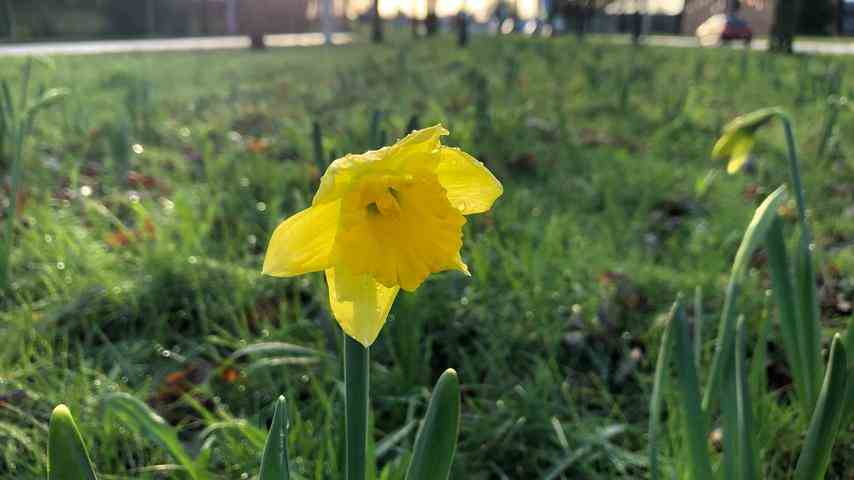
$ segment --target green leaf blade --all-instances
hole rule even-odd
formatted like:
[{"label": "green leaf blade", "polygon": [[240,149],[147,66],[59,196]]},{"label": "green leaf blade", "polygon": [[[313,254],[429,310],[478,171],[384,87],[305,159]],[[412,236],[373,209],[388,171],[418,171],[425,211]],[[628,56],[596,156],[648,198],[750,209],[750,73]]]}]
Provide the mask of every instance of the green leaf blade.
[{"label": "green leaf blade", "polygon": [[442,375],[437,382],[432,395],[424,422],[419,431],[416,438],[413,457],[406,475],[406,480],[446,480],[449,476],[456,448],[460,421],[460,387],[457,373],[452,369],[448,369]]},{"label": "green leaf blade", "polygon": [[677,376],[681,409],[685,417],[684,421],[689,452],[692,475],[693,480],[713,480],[712,472],[707,445],[708,431],[708,420],[701,408],[701,399],[699,389],[699,380],[693,356],[693,347],[690,337],[687,321],[681,306],[677,300],[672,321],[676,323],[676,360],[679,365]]},{"label": "green leaf blade", "polygon": [[734,261],[726,294],[724,307],[719,325],[715,351],[711,369],[703,399],[703,409],[709,411],[713,398],[717,394],[725,372],[731,369],[735,337],[735,324],[736,320],[735,309],[738,287],[746,271],[753,253],[759,245],[765,239],[780,206],[785,199],[786,191],[785,186],[780,186],[766,198],[756,210],[752,219],[746,230]]},{"label": "green leaf blade", "polygon": [[87,451],[81,435],[69,410],[65,405],[59,405],[53,411],[50,418],[48,455],[49,459],[48,470],[48,480],[97,480]]},{"label": "green leaf blade", "polygon": [[841,337],[838,333],[833,340],[828,364],[821,391],[807,433],[805,443],[798,461],[794,476],[794,480],[819,480],[824,478],[831,456],[833,445],[841,423],[847,387],[847,353]]},{"label": "green leaf blade", "polygon": [[668,319],[661,341],[656,367],[652,394],[650,402],[649,439],[649,458],[650,476],[651,480],[656,480],[660,479],[659,467],[658,448],[659,426],[661,417],[663,401],[662,399],[669,368],[672,344],[670,339],[672,334],[673,322],[672,314]]},{"label": "green leaf blade", "polygon": [[288,480],[290,477],[289,471],[287,443],[288,439],[289,422],[285,397],[280,395],[276,403],[272,423],[269,434],[267,438],[262,460],[259,480]]}]

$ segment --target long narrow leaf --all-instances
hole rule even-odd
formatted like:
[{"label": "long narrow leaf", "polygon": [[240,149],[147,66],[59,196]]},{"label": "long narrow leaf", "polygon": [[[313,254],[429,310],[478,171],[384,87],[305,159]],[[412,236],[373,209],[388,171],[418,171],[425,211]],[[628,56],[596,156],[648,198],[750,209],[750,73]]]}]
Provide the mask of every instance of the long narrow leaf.
[{"label": "long narrow leaf", "polygon": [[797,394],[806,414],[809,415],[812,402],[808,399],[814,398],[815,393],[813,388],[814,382],[805,380],[806,353],[800,348],[800,332],[799,321],[800,313],[797,307],[786,251],[781,219],[775,218],[766,238],[769,270],[772,281],[772,288],[779,318],[781,337],[785,354],[791,370]]},{"label": "long narrow leaf", "polygon": [[730,370],[733,356],[735,325],[735,308],[738,286],[748,266],[753,253],[760,243],[764,240],[779,207],[785,199],[786,193],[785,186],[780,186],[766,198],[756,210],[752,219],[746,230],[734,261],[726,295],[724,308],[719,325],[716,347],[711,370],[702,404],[705,411],[709,411],[712,400],[717,393],[725,371]]},{"label": "long narrow leaf", "polygon": [[732,372],[727,372],[722,385],[720,394],[721,416],[723,435],[722,439],[723,447],[723,454],[722,458],[723,478],[728,480],[737,478],[741,454],[739,446],[738,429],[738,409],[737,390],[734,377]]},{"label": "long narrow leaf", "polygon": [[804,446],[798,461],[794,477],[795,480],[818,480],[823,479],[830,460],[833,446],[841,422],[846,392],[847,374],[847,353],[841,337],[838,333],[833,339],[828,366],[822,387],[807,434]]},{"label": "long narrow leaf", "polygon": [[674,315],[671,321],[676,323],[676,359],[678,366],[677,373],[681,407],[684,417],[683,422],[686,430],[692,475],[693,480],[712,480],[712,473],[707,446],[708,430],[708,419],[700,407],[699,381],[693,356],[693,350],[687,323],[681,305],[677,302],[674,311]]},{"label": "long narrow leaf", "polygon": [[735,381],[737,404],[737,425],[739,453],[738,478],[749,480],[760,478],[757,471],[758,461],[758,454],[753,439],[754,429],[753,410],[750,391],[746,376],[746,337],[744,316],[740,316],[737,325],[735,357]]},{"label": "long narrow leaf", "polygon": [[64,405],[59,405],[53,410],[50,420],[48,454],[49,459],[48,470],[48,480],[96,480],[96,476],[87,451],[85,445],[69,409]]},{"label": "long narrow leaf", "polygon": [[140,432],[166,450],[187,472],[194,480],[200,478],[196,468],[195,464],[182,445],[174,428],[144,403],[131,395],[124,393],[116,393],[104,396],[104,403],[106,411],[111,412],[129,428]]},{"label": "long narrow leaf", "polygon": [[703,324],[704,320],[703,315],[703,298],[702,287],[698,285],[695,289],[694,302],[694,344],[696,365],[699,370],[702,361],[703,355]]},{"label": "long narrow leaf", "polygon": [[442,375],[437,382],[432,395],[424,422],[417,435],[414,447],[413,457],[406,475],[406,480],[446,480],[449,476],[456,448],[460,418],[460,389],[458,377],[454,370],[448,369]]},{"label": "long narrow leaf", "polygon": [[736,255],[732,269],[732,278],[739,282],[746,271],[754,251],[764,240],[768,231],[777,215],[777,211],[786,198],[786,185],[782,185],[770,194],[769,194],[756,210],[753,217],[746,230]]},{"label": "long narrow leaf", "polygon": [[673,323],[673,316],[671,313],[664,331],[662,335],[656,367],[652,395],[650,402],[649,437],[649,454],[650,476],[651,480],[657,480],[660,478],[658,461],[658,438],[661,413],[663,401],[662,402],[663,391],[669,370],[670,357],[672,345],[670,341]]},{"label": "long narrow leaf", "polygon": [[276,403],[272,423],[263,454],[260,473],[259,480],[289,480],[288,450],[287,447],[289,423],[287,412],[286,400],[284,396],[280,396]]},{"label": "long narrow leaf", "polygon": [[[802,232],[799,241],[797,253],[795,281],[798,295],[800,314],[799,330],[800,346],[805,360],[804,369],[805,381],[813,383],[809,387],[812,392],[818,392],[820,380],[824,374],[821,359],[821,337],[819,321],[819,309],[817,301],[815,273],[809,237],[806,232]],[[815,404],[816,396],[814,394],[807,398],[807,405],[810,412]]]},{"label": "long narrow leaf", "polygon": [[848,357],[847,359],[848,365],[848,375],[846,401],[845,412],[843,415],[843,419],[849,421],[854,417],[854,313],[849,318],[846,335],[845,345]]}]

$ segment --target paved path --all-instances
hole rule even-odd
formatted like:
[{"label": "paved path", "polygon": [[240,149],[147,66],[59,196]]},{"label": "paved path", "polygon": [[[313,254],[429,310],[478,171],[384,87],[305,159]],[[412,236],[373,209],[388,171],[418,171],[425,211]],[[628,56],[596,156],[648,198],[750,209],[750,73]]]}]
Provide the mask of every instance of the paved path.
[{"label": "paved path", "polygon": [[[854,54],[854,42],[847,40],[833,40],[819,41],[806,39],[802,40],[796,40],[794,46],[795,51],[801,53],[844,55],[849,55]],[[698,47],[699,44],[696,38],[688,36],[665,36],[654,35],[645,37],[645,41],[649,44],[657,46],[682,47]],[[768,46],[768,39],[756,39],[751,44],[751,48],[755,50],[767,50]],[[736,42],[730,48],[743,48],[741,44]]]},{"label": "paved path", "polygon": [[[182,51],[240,49],[249,48],[249,39],[245,36],[220,36],[210,37],[147,39],[93,41],[10,44],[0,44],[0,56],[79,55],[92,54],[167,51]],[[284,47],[322,45],[325,39],[321,33],[306,33],[304,34],[278,34],[265,36],[266,44],[271,47]],[[350,35],[345,33],[335,33],[332,40],[336,44],[345,44],[351,41]]]}]

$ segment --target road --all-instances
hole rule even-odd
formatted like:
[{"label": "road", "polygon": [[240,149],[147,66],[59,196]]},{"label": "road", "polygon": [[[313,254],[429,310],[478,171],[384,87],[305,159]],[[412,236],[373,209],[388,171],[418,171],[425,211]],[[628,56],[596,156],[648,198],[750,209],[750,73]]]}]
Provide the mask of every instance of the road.
[{"label": "road", "polygon": [[[175,38],[118,40],[67,42],[0,44],[0,56],[85,55],[92,54],[173,51],[187,51],[240,49],[249,48],[249,39],[245,36],[219,36],[213,37]],[[325,42],[321,33],[306,33],[304,34],[278,34],[265,36],[266,44],[271,47],[284,47],[321,45]],[[350,35],[345,33],[335,33],[331,41],[336,44],[345,44],[351,41]]]},{"label": "road", "polygon": [[[854,54],[854,42],[847,40],[821,40],[821,41],[805,39],[796,40],[794,46],[794,50],[799,53],[841,55],[849,55]],[[685,48],[698,47],[698,42],[694,37],[686,36],[666,36],[653,35],[645,37],[645,43],[656,46],[679,47]],[[751,44],[751,48],[755,50],[767,50],[768,46],[768,39],[756,39]],[[744,48],[739,44],[734,44],[732,48]]]}]

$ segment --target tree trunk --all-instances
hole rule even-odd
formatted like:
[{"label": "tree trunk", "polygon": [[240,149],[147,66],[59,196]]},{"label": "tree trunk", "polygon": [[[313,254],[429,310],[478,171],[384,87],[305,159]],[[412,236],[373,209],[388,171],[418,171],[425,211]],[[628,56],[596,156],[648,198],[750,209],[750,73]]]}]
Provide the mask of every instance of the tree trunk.
[{"label": "tree trunk", "polygon": [[14,10],[12,0],[5,0],[4,4],[7,21],[7,28],[8,38],[15,41],[16,35],[16,24]]},{"label": "tree trunk", "polygon": [[266,44],[265,42],[264,35],[260,33],[252,33],[249,35],[250,41],[250,48],[254,50],[262,50],[266,48]]},{"label": "tree trunk", "polygon": [[796,31],[800,8],[800,0],[778,0],[774,12],[774,22],[771,29],[771,33],[769,41],[769,48],[771,52],[793,54],[793,44]]},{"label": "tree trunk", "polygon": [[373,0],[372,11],[372,41],[375,43],[382,43],[384,38],[383,26],[382,19],[379,13],[379,0]]},{"label": "tree trunk", "polygon": [[202,35],[207,35],[211,32],[209,31],[208,6],[208,0],[201,0],[200,10],[201,10],[200,14],[201,18],[200,27]]},{"label": "tree trunk", "polygon": [[468,43],[469,38],[468,27],[468,17],[466,13],[462,10],[457,14],[458,42],[458,47],[465,47]]},{"label": "tree trunk", "polygon": [[334,28],[332,14],[332,0],[321,0],[321,21],[324,38],[324,42],[327,46],[332,44],[332,34]]}]

